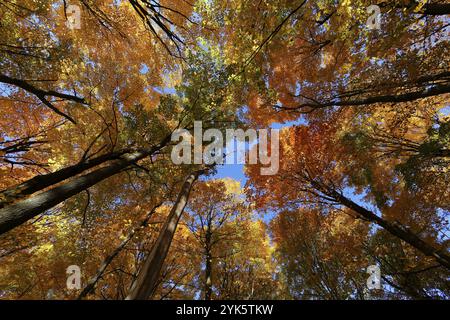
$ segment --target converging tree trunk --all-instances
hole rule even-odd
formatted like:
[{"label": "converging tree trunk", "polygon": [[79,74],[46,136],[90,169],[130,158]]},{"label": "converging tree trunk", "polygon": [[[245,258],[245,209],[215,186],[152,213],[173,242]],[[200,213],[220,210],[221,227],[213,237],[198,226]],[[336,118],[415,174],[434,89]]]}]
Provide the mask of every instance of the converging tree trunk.
[{"label": "converging tree trunk", "polygon": [[387,220],[371,211],[366,209],[337,191],[334,187],[325,183],[317,181],[310,177],[308,173],[304,173],[304,175],[299,177],[301,179],[306,182],[310,183],[315,190],[317,190],[311,193],[325,200],[340,204],[352,210],[364,219],[379,226],[410,245],[415,248],[426,256],[432,257],[440,264],[450,270],[450,257],[447,253],[424,241],[416,234],[403,225],[397,222],[392,222]]},{"label": "converging tree trunk", "polygon": [[205,170],[199,170],[192,173],[187,177],[175,202],[159,234],[158,238],[149,255],[145,260],[136,280],[133,284],[127,297],[126,300],[145,300],[152,296],[157,286],[163,264],[171,245],[171,243],[181,216],[187,203],[192,186],[199,176],[207,171]]},{"label": "converging tree trunk", "polygon": [[118,159],[103,167],[84,175],[75,177],[67,182],[53,188],[12,204],[0,209],[0,235],[18,226],[39,214],[66,200],[84,190],[118,173],[142,159],[152,155],[164,147],[171,140],[169,135],[162,142],[155,146],[146,150],[122,155]]},{"label": "converging tree trunk", "polygon": [[205,250],[205,272],[204,295],[204,300],[211,300],[212,292],[212,229],[211,231],[212,219],[211,214],[209,214],[206,227],[205,240],[204,248]]},{"label": "converging tree trunk", "polygon": [[111,254],[106,257],[94,276],[89,280],[87,284],[79,295],[78,300],[85,298],[89,294],[93,292],[98,282],[102,277],[106,269],[111,263],[116,256],[121,252],[136,233],[144,227],[147,226],[150,219],[153,215],[157,208],[161,206],[162,203],[160,203],[155,206],[152,209],[147,215],[144,220],[141,221],[136,227],[131,230],[127,236],[116,248]]},{"label": "converging tree trunk", "polygon": [[125,154],[130,152],[130,150],[121,150],[123,151],[113,152],[99,156],[95,158],[82,161],[74,165],[66,167],[51,173],[37,176],[17,185],[4,190],[0,192],[0,209],[14,202],[34,193],[42,190],[53,185],[75,176],[85,171],[111,160],[116,160]]},{"label": "converging tree trunk", "polygon": [[409,230],[404,226],[398,223],[394,223],[389,221],[362,207],[356,203],[339,193],[334,191],[331,196],[336,199],[336,201],[347,207],[369,221],[374,223],[383,228],[390,233],[404,241],[424,254],[424,255],[432,257],[440,264],[450,270],[450,256],[442,250],[438,249],[419,238],[415,233]]}]

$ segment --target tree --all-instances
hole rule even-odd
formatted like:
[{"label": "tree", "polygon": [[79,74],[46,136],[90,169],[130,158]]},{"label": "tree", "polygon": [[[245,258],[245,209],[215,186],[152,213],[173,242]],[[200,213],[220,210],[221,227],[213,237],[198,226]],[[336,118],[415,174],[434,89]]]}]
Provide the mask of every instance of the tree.
[{"label": "tree", "polygon": [[170,213],[159,234],[157,242],[153,247],[149,255],[146,259],[138,276],[133,284],[127,297],[128,300],[133,300],[137,299],[142,300],[148,299],[154,292],[158,281],[163,264],[168,252],[178,224],[187,202],[193,184],[200,174],[206,173],[204,169],[193,172],[188,175],[176,200]]},{"label": "tree", "polygon": [[301,209],[297,211],[285,211],[279,214],[271,223],[271,228],[276,246],[276,258],[286,276],[290,293],[293,298],[300,299],[330,299],[334,300],[357,299],[364,299],[365,289],[365,284],[367,277],[366,269],[370,262],[364,251],[364,243],[368,235],[369,228],[363,221],[353,218],[350,213],[344,214],[337,211],[327,212],[322,212],[318,209]]},{"label": "tree", "polygon": [[[0,4],[0,109],[0,297],[7,299],[264,299],[282,298],[309,299],[440,299],[449,297],[449,167],[450,151],[448,104],[450,77],[448,52],[449,5],[441,1],[379,1],[357,0],[279,1],[93,0],[55,1],[13,0]],[[260,164],[244,166],[248,184],[242,189],[237,181],[212,177],[219,165],[174,164],[170,156],[177,142],[170,139],[177,128],[192,133],[194,121],[202,121],[203,129],[267,129],[281,127],[280,171],[270,176],[260,176]],[[380,266],[383,290],[367,292],[367,266]],[[83,289],[70,291],[66,286],[67,266],[80,266]]]},{"label": "tree", "polygon": [[[398,218],[401,214],[396,210],[392,210],[398,202],[399,206],[402,200],[392,196],[393,204],[389,205],[387,201],[381,202],[380,198],[389,196],[389,179],[399,179],[391,175],[389,171],[384,174],[378,172],[376,176],[371,176],[372,180],[378,178],[382,181],[387,180],[384,190],[374,189],[366,197],[372,200],[384,214],[380,216],[373,211],[367,209],[352,200],[357,195],[351,195],[351,188],[356,188],[356,194],[365,192],[357,183],[352,183],[352,177],[356,176],[358,172],[357,166],[351,166],[352,156],[341,153],[342,149],[335,137],[336,130],[339,126],[318,123],[307,126],[292,127],[284,131],[285,146],[281,149],[282,159],[279,175],[264,177],[258,175],[256,166],[249,166],[248,170],[255,188],[249,190],[257,198],[262,198],[261,205],[273,206],[288,203],[299,205],[303,203],[322,204],[330,206],[342,206],[350,209],[361,218],[377,225],[411,245],[425,255],[437,261],[443,266],[449,269],[449,257],[446,251],[446,243],[439,243],[437,236],[437,230],[432,227],[430,216],[420,221],[410,219]],[[402,215],[424,214],[436,214],[440,203],[435,203],[420,209],[402,208]],[[428,229],[427,241],[420,238],[417,234]],[[442,217],[438,223],[445,226],[445,222]],[[327,136],[328,140],[323,140],[322,136]],[[397,188],[402,191],[401,185]]]},{"label": "tree", "polygon": [[191,198],[182,221],[187,233],[181,243],[175,243],[174,252],[179,252],[179,258],[183,256],[193,263],[189,268],[190,278],[179,283],[180,291],[187,291],[191,298],[197,296],[205,300],[228,299],[257,299],[280,298],[284,293],[283,283],[277,281],[277,275],[272,258],[272,248],[265,224],[257,220],[252,209],[252,205],[247,203],[243,191],[238,181],[226,178],[198,182],[193,189]]},{"label": "tree", "polygon": [[[267,246],[264,228],[256,222],[252,221],[251,208],[245,203],[239,182],[227,179],[210,181],[199,184],[195,187],[193,197],[188,209],[189,215],[185,218],[187,226],[192,233],[195,246],[193,250],[202,256],[202,271],[198,270],[200,277],[202,298],[206,300],[217,299],[236,299],[245,297],[249,299],[263,297],[266,293],[255,286],[264,286],[263,280],[272,283],[263,277],[272,274],[273,270],[266,270],[272,266],[267,260],[270,256],[270,247]],[[241,281],[245,277],[249,277],[248,282]],[[234,272],[237,267],[240,271]],[[240,285],[239,289],[235,286]]]}]

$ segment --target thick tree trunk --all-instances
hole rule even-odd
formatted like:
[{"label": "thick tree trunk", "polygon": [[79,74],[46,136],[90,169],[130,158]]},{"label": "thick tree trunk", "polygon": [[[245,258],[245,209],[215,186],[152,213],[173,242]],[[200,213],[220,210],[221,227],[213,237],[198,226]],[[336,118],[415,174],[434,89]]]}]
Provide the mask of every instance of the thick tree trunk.
[{"label": "thick tree trunk", "polygon": [[351,209],[366,219],[380,226],[393,235],[399,238],[415,248],[427,256],[433,257],[437,262],[448,269],[450,269],[450,256],[442,250],[438,250],[433,246],[427,243],[421,239],[415,234],[400,224],[391,222],[386,220],[372,212],[360,206],[356,203],[337,192],[333,192],[332,195],[338,202]]},{"label": "thick tree trunk", "polygon": [[111,254],[106,257],[94,276],[90,279],[85,287],[79,295],[78,300],[85,298],[89,294],[94,291],[96,285],[103,275],[106,269],[117,255],[120,253],[127,244],[134,236],[137,232],[147,225],[150,219],[158,207],[160,207],[161,203],[152,208],[152,209],[147,215],[144,220],[141,221],[136,227],[131,230],[127,236],[116,248]]},{"label": "thick tree trunk", "polygon": [[67,182],[48,190],[0,209],[0,235],[18,226],[39,214],[66,200],[84,190],[120,172],[124,169],[140,160],[153,154],[164,147],[170,140],[170,136],[156,146],[146,150],[123,155],[117,160],[112,161],[111,163],[101,168],[84,175],[75,177]]},{"label": "thick tree trunk", "polygon": [[110,153],[88,160],[79,163],[56,171],[48,174],[37,176],[17,185],[4,190],[0,192],[0,208],[1,208],[34,193],[75,176],[87,170],[111,160],[116,160],[131,151],[127,150]]},{"label": "thick tree trunk", "polygon": [[167,255],[180,218],[187,203],[192,186],[198,176],[205,172],[205,170],[199,170],[191,174],[187,177],[175,202],[163,226],[158,238],[149,255],[145,260],[136,280],[133,284],[127,297],[126,300],[145,300],[152,296],[157,286],[163,264]]}]

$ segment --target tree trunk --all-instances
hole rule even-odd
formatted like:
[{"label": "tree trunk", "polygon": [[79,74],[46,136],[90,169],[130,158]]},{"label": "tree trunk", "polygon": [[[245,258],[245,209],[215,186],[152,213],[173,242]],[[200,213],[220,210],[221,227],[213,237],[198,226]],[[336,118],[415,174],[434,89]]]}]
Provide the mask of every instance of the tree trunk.
[{"label": "tree trunk", "polygon": [[212,278],[211,280],[212,272],[212,264],[211,241],[212,236],[211,231],[211,217],[209,217],[208,221],[207,228],[205,236],[205,259],[206,257],[205,266],[205,274],[204,295],[204,299],[207,300],[211,300],[212,292]]},{"label": "tree trunk", "polygon": [[421,239],[415,234],[398,223],[394,223],[386,220],[378,216],[372,212],[360,206],[356,203],[337,192],[333,192],[332,195],[338,202],[351,209],[368,220],[380,226],[393,235],[401,239],[427,256],[433,257],[437,262],[448,269],[450,269],[450,256],[442,250],[438,250],[433,246],[427,243]]},{"label": "tree trunk", "polygon": [[170,136],[156,146],[146,150],[123,155],[120,158],[105,166],[82,176],[75,177],[67,182],[48,190],[0,209],[0,235],[18,226],[39,214],[47,210],[86,189],[120,172],[124,169],[140,160],[153,154],[164,147],[170,140]]},{"label": "tree trunk", "polygon": [[88,282],[88,283],[79,295],[77,299],[80,300],[84,298],[89,294],[94,291],[95,287],[97,283],[101,278],[105,271],[112,261],[123,249],[127,244],[140,229],[146,226],[157,208],[161,206],[161,203],[153,207],[151,211],[147,215],[144,220],[139,223],[136,227],[131,230],[127,236],[111,254],[106,257],[95,275]]},{"label": "tree trunk", "polygon": [[125,150],[123,151],[110,153],[97,157],[93,159],[84,161],[48,174],[37,176],[17,185],[4,190],[0,192],[0,209],[20,199],[58,183],[75,176],[85,171],[108,161],[118,159],[129,151]]},{"label": "tree trunk", "polygon": [[157,286],[163,264],[168,252],[175,232],[180,218],[187,203],[192,186],[199,175],[205,172],[205,170],[199,170],[189,175],[186,179],[183,185],[175,203],[166,220],[159,234],[158,238],[149,255],[145,260],[136,280],[133,284],[127,297],[126,300],[146,300],[153,294]]}]

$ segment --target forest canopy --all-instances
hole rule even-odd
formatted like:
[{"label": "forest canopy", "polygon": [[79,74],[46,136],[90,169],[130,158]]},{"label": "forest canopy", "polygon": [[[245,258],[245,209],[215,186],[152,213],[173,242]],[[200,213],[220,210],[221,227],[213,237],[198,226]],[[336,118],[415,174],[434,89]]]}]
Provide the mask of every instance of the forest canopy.
[{"label": "forest canopy", "polygon": [[[450,53],[450,5],[447,1],[379,0],[275,0],[5,0],[0,6],[0,299],[85,299],[92,300],[177,299],[232,300],[275,299],[450,299]],[[241,163],[208,162],[198,155],[235,157],[226,143],[230,132],[257,132],[258,142],[240,142],[248,152]],[[180,163],[173,160],[180,150],[187,161]],[[270,161],[276,161],[275,171],[265,173]],[[203,126],[199,146],[197,123]]]}]

